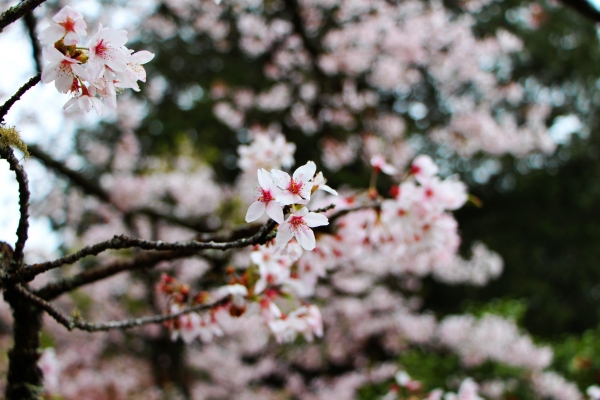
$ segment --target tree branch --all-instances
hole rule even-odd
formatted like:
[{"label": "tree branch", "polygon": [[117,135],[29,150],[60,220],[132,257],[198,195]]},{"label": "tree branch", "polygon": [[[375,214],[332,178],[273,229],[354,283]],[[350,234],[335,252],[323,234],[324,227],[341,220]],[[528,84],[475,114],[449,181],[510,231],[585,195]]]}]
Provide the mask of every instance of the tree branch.
[{"label": "tree branch", "polygon": [[269,233],[274,229],[277,224],[274,220],[269,220],[257,233],[252,236],[227,242],[200,242],[193,240],[185,242],[172,242],[154,241],[128,237],[123,235],[115,236],[110,240],[93,245],[85,247],[79,251],[68,256],[62,257],[56,260],[32,265],[27,269],[28,274],[36,275],[59,267],[67,264],[71,264],[85,257],[97,255],[107,250],[115,250],[131,248],[140,248],[146,250],[156,250],[160,251],[179,250],[186,250],[195,251],[211,249],[218,250],[224,250],[235,248],[245,247],[257,244],[264,244]]},{"label": "tree branch", "polygon": [[10,109],[20,98],[26,91],[33,87],[40,82],[41,78],[41,74],[37,74],[37,75],[31,78],[30,80],[17,90],[17,92],[3,104],[0,108],[0,123],[2,123],[6,114],[7,114]]},{"label": "tree branch", "polygon": [[17,20],[21,18],[41,4],[47,0],[25,0],[17,5],[10,8],[1,15],[0,16],[0,32],[2,32],[4,28]]},{"label": "tree branch", "polygon": [[173,260],[194,255],[196,251],[175,251],[177,252],[146,253],[125,261],[120,261],[101,267],[81,272],[71,277],[66,278],[50,283],[33,293],[46,300],[51,300],[65,293],[82,286],[96,282],[124,271],[130,271],[152,267],[162,261]]},{"label": "tree branch", "polygon": [[14,289],[25,298],[37,306],[45,311],[59,323],[64,326],[69,330],[78,329],[90,332],[105,331],[116,329],[127,329],[148,324],[159,323],[175,319],[183,315],[193,312],[203,311],[220,305],[225,303],[230,300],[226,298],[210,304],[203,304],[186,308],[176,313],[165,315],[157,315],[139,318],[116,321],[111,321],[103,323],[92,323],[71,317],[63,313],[50,303],[30,292],[20,285],[15,285]]},{"label": "tree branch", "polygon": [[38,74],[41,74],[42,70],[41,56],[42,52],[40,46],[40,44],[37,38],[35,33],[35,29],[37,24],[37,20],[32,11],[24,15],[23,21],[27,28],[28,33],[29,37],[32,47],[32,56],[34,60]]},{"label": "tree branch", "polygon": [[10,166],[10,169],[15,172],[16,177],[19,187],[19,196],[20,218],[16,233],[17,235],[17,241],[15,244],[12,267],[19,271],[22,267],[23,252],[26,241],[28,237],[28,232],[29,224],[28,220],[29,216],[28,212],[30,195],[27,176],[24,170],[10,147],[0,148],[0,158],[7,160]]}]

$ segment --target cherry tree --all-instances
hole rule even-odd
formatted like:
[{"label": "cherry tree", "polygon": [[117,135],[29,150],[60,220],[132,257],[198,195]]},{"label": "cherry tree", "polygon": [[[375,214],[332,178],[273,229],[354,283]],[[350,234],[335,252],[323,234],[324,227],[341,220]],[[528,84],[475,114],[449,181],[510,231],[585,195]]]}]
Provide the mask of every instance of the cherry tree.
[{"label": "cherry tree", "polygon": [[[163,1],[148,8],[137,30],[138,44],[148,43],[152,51],[127,49],[129,33],[96,23],[92,29],[80,12],[66,5],[37,29],[32,12],[44,0],[25,0],[0,15],[0,30],[23,17],[34,19],[30,29],[40,70],[0,107],[0,122],[26,92],[43,81],[67,96],[63,109],[113,118],[105,132],[78,132],[78,158],[86,169],[77,170],[41,146],[23,143],[16,126],[0,125],[0,157],[9,164],[18,185],[20,214],[15,245],[3,244],[0,283],[6,303],[0,316],[13,335],[7,361],[6,398],[15,399],[61,396],[65,398],[355,398],[363,387],[382,385],[385,399],[463,399],[498,398],[521,389],[538,396],[565,399],[583,398],[579,388],[551,370],[552,349],[536,343],[511,320],[494,315],[452,315],[439,320],[422,306],[422,280],[429,276],[443,283],[482,286],[502,273],[502,258],[479,242],[468,259],[459,254],[460,237],[453,211],[477,201],[452,169],[452,160],[472,158],[489,161],[507,153],[518,157],[555,150],[546,125],[553,106],[530,97],[522,84],[511,79],[514,54],[523,48],[520,39],[504,29],[482,38],[473,34],[474,14],[487,2],[471,1],[455,12],[438,2],[336,1]],[[235,139],[237,175],[227,181],[202,149],[219,141],[200,134],[204,126],[194,126],[198,150],[186,140],[170,155],[147,152],[147,130],[166,135],[197,102],[211,113],[208,125]],[[415,379],[399,359],[416,352],[453,355],[459,369],[443,386]],[[35,214],[50,219],[62,240],[62,257],[30,261],[26,250],[31,205]],[[27,171],[31,159],[45,166],[54,185],[44,198],[32,201]],[[211,61],[208,65],[187,61],[147,38],[169,41],[176,37]],[[468,373],[488,362],[515,368],[513,376],[487,376],[476,381]],[[156,67],[167,59],[179,75],[169,76]],[[171,100],[179,105],[169,116],[162,107]],[[200,68],[198,80],[187,71]],[[594,399],[597,387],[587,391]]]}]

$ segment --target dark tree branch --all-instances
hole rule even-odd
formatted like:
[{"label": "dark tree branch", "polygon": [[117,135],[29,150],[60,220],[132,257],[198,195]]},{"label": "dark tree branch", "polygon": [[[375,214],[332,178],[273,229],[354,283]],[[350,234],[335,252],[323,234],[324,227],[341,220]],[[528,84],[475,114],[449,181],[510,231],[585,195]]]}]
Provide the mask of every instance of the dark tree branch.
[{"label": "dark tree branch", "polygon": [[177,251],[173,252],[149,253],[143,254],[128,260],[115,262],[109,265],[81,272],[71,277],[65,278],[48,284],[42,288],[34,292],[38,296],[46,300],[51,300],[65,293],[86,285],[96,282],[124,271],[132,271],[152,267],[162,261],[169,261],[194,255],[195,251]]},{"label": "dark tree branch", "polygon": [[18,101],[23,94],[28,90],[40,82],[41,78],[41,74],[37,74],[37,75],[31,78],[28,82],[18,89],[16,93],[3,104],[0,108],[0,123],[2,123],[5,116],[16,101]]},{"label": "dark tree branch", "polygon": [[0,158],[7,160],[10,166],[10,169],[15,172],[16,177],[19,187],[19,196],[20,218],[16,233],[17,235],[17,241],[15,245],[11,269],[15,268],[17,272],[22,269],[23,250],[28,236],[28,232],[29,224],[28,220],[29,216],[28,211],[29,207],[30,193],[28,185],[28,179],[24,170],[10,147],[0,148]]},{"label": "dark tree branch", "polygon": [[257,244],[264,244],[270,232],[274,229],[277,224],[274,220],[269,220],[257,233],[252,236],[231,241],[225,242],[200,242],[193,240],[186,242],[174,242],[152,241],[128,237],[123,235],[115,236],[110,240],[86,247],[77,252],[50,262],[46,262],[32,265],[27,269],[28,274],[36,275],[62,266],[66,264],[71,264],[85,257],[97,255],[107,250],[115,250],[131,248],[138,248],[146,250],[171,251],[176,250],[186,250],[195,251],[212,249],[217,250],[223,250],[251,246]]},{"label": "dark tree branch", "polygon": [[34,9],[41,4],[47,0],[25,0],[19,4],[10,8],[1,15],[0,16],[0,32],[2,32],[4,28],[19,19],[23,17]]},{"label": "dark tree branch", "polygon": [[32,56],[34,60],[38,74],[41,74],[42,70],[41,55],[42,54],[40,44],[36,36],[35,31],[37,23],[37,20],[32,11],[24,15],[23,21],[26,26],[28,31],[29,37],[32,47]]},{"label": "dark tree branch", "polygon": [[226,298],[210,304],[203,304],[186,308],[176,313],[165,315],[157,315],[119,321],[111,321],[103,323],[93,323],[80,320],[69,316],[63,313],[50,303],[30,292],[20,285],[15,285],[14,290],[29,301],[45,311],[59,323],[64,326],[69,330],[78,329],[90,332],[105,331],[116,329],[127,329],[144,325],[164,322],[175,319],[185,314],[207,310],[225,303],[230,300]]}]

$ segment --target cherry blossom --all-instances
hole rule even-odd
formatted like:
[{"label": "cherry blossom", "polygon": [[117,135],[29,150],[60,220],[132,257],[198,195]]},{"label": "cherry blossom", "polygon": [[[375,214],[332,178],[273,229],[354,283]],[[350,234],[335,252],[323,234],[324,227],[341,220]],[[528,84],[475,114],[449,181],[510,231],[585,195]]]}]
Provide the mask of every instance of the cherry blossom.
[{"label": "cherry blossom", "polygon": [[397,169],[392,165],[387,163],[382,155],[376,154],[378,155],[374,155],[371,159],[370,162],[376,172],[377,172],[381,171],[389,175],[394,175],[398,173]]},{"label": "cherry blossom", "polygon": [[258,179],[260,186],[259,190],[260,194],[258,200],[251,204],[248,210],[245,218],[248,223],[256,220],[262,216],[266,210],[268,216],[280,224],[284,221],[283,207],[279,202],[275,200],[280,191],[273,181],[272,176],[264,169],[258,169]]},{"label": "cherry blossom", "polygon": [[[184,342],[188,344],[195,340],[198,337],[200,324],[201,324],[202,318],[198,313],[188,313],[183,315],[182,315],[173,323],[173,327],[171,330],[171,340],[175,340],[180,336]],[[171,307],[171,313],[176,313],[182,310],[182,307],[177,304],[173,304]]]},{"label": "cherry blossom", "polygon": [[315,336],[320,338],[323,334],[323,324],[320,312],[316,306],[311,305],[309,306],[303,306],[295,310],[288,315],[268,322],[268,326],[272,331],[279,343],[292,341],[298,333],[302,333],[307,341],[312,341]]},{"label": "cherry blossom", "polygon": [[123,30],[117,31],[107,27],[103,27],[100,23],[98,31],[90,40],[89,47],[89,58],[88,62],[91,70],[90,73],[91,77],[97,77],[101,75],[105,66],[116,72],[125,72],[127,64],[127,58],[128,54],[124,46],[127,41],[127,32]]},{"label": "cherry blossom", "polygon": [[286,221],[279,226],[276,238],[276,243],[277,247],[284,247],[294,236],[303,249],[310,251],[314,249],[316,245],[315,237],[313,231],[309,228],[328,225],[328,219],[323,215],[308,211],[307,207],[303,207],[289,216]]},{"label": "cherry blossom", "polygon": [[136,91],[141,91],[137,82],[138,81],[146,82],[146,72],[142,64],[146,64],[154,58],[154,54],[148,51],[143,50],[134,53],[127,56],[126,61],[125,71],[116,73],[118,79],[115,85],[121,88],[130,88]]},{"label": "cherry blossom", "polygon": [[283,205],[298,204],[306,204],[309,202],[313,184],[312,180],[316,171],[316,164],[310,161],[295,170],[292,177],[284,171],[273,169],[271,172],[273,180],[281,190],[276,196],[276,200]]},{"label": "cherry blossom", "polygon": [[53,47],[47,47],[43,49],[43,57],[51,62],[43,68],[41,80],[45,83],[49,83],[56,80],[55,84],[58,91],[62,93],[66,93],[70,91],[75,83],[77,86],[77,75],[81,76],[85,76],[85,73],[83,69],[80,65],[80,61],[71,58],[63,54]]},{"label": "cherry blossom", "polygon": [[51,19],[55,22],[41,32],[39,36],[39,40],[43,45],[52,44],[62,39],[65,45],[74,45],[79,43],[81,39],[80,36],[86,36],[86,29],[87,25],[83,18],[82,14],[68,6],[65,6]]}]

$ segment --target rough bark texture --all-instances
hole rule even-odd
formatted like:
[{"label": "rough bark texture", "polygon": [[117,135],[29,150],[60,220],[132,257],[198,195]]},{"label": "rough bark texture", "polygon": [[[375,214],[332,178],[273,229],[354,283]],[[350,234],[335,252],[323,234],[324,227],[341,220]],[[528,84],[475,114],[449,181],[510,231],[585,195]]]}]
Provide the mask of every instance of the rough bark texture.
[{"label": "rough bark texture", "polygon": [[[39,344],[39,335],[41,331],[42,323],[41,310],[24,298],[14,288],[7,288],[4,292],[4,298],[10,305],[13,311],[13,335],[14,341],[12,349],[8,352],[9,366],[5,398],[9,400],[24,400],[41,398],[43,375],[37,364],[40,355]],[[0,241],[0,266],[4,271],[8,269],[13,255],[13,251],[10,245]]]},{"label": "rough bark texture", "polygon": [[13,336],[14,340],[13,347],[9,352],[9,361],[8,380],[6,390],[6,399],[39,399],[41,395],[43,375],[37,365],[40,355],[39,340],[42,324],[41,311],[21,296],[13,289],[9,289],[4,292],[4,298],[10,305],[13,311],[14,322],[13,327]]}]

